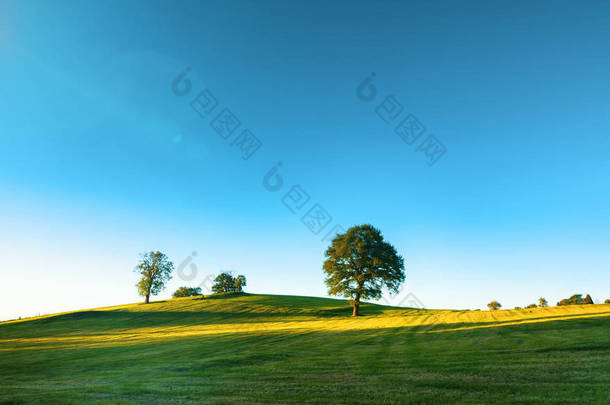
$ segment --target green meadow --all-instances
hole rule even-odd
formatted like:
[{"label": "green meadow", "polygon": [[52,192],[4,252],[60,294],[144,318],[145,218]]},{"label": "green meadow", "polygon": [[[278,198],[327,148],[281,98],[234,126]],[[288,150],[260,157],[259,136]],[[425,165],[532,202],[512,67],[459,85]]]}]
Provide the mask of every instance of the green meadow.
[{"label": "green meadow", "polygon": [[610,305],[582,305],[516,310],[480,311],[422,310],[362,304],[361,317],[352,318],[348,301],[306,297],[242,294],[176,299],[87,310],[0,323],[0,403],[187,404],[201,403],[224,404],[260,403],[427,404],[441,403],[460,404],[605,404],[610,403]]}]

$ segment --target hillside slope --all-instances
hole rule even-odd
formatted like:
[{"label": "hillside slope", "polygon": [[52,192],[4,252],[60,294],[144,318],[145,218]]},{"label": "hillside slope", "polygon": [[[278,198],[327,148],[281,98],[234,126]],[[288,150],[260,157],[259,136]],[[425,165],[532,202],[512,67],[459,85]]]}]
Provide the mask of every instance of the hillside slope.
[{"label": "hillside slope", "polygon": [[87,310],[25,320],[0,323],[0,403],[79,403],[83,402],[116,403],[273,403],[329,403],[488,403],[492,402],[529,403],[605,403],[610,395],[610,305],[588,305],[525,310],[479,311],[416,310],[365,304],[362,308],[363,317],[353,319],[346,301],[320,298],[245,294],[247,295],[178,299]]}]

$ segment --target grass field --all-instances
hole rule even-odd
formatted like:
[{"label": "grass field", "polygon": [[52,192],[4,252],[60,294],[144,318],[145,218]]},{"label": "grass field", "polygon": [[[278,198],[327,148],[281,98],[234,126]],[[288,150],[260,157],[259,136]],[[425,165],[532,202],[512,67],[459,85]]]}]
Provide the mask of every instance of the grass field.
[{"label": "grass field", "polygon": [[483,311],[414,310],[366,304],[361,307],[363,317],[354,319],[346,301],[318,298],[248,294],[244,295],[178,299],[89,310],[0,323],[0,403],[115,403],[124,404],[207,403],[222,404],[245,403],[418,403],[610,404],[610,305],[591,305],[515,310]]}]

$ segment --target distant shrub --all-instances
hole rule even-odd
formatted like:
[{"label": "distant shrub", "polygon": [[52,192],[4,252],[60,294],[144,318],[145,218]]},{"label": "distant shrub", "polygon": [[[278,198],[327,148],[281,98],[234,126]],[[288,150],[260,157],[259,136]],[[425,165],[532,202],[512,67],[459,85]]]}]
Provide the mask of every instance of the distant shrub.
[{"label": "distant shrub", "polygon": [[173,298],[186,297],[197,296],[202,295],[201,289],[202,288],[198,287],[193,288],[184,286],[179,288],[173,293]]},{"label": "distant shrub", "polygon": [[524,308],[527,308],[525,309],[537,308],[537,305],[535,304],[530,304]]},{"label": "distant shrub", "polygon": [[495,310],[499,310],[497,309],[501,308],[501,304],[497,301],[492,301],[487,305],[488,307],[491,311]]},{"label": "distant shrub", "polygon": [[518,306],[517,306],[513,309],[517,310],[521,310],[523,308]]},{"label": "distant shrub", "polygon": [[605,304],[610,304],[610,299],[606,299],[605,302]]}]

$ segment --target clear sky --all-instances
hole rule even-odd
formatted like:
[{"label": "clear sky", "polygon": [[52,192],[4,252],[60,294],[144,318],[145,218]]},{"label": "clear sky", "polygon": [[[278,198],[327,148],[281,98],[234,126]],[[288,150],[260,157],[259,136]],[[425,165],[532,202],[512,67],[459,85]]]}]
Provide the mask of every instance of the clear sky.
[{"label": "clear sky", "polygon": [[[167,298],[178,286],[203,284],[206,275],[229,269],[248,276],[248,292],[326,296],[321,267],[328,242],[320,240],[336,225],[374,224],[406,259],[406,281],[401,296],[412,293],[428,308],[483,308],[494,298],[508,308],[530,304],[543,295],[552,303],[575,293],[590,293],[596,301],[610,298],[610,80],[610,5],[601,1],[361,2],[215,1],[211,2],[125,1],[0,1],[0,319],[138,301],[133,270],[142,251],[162,250],[178,265],[195,250],[196,278],[186,281],[176,275],[159,298]],[[301,219],[317,203],[333,218],[316,236]],[[215,129],[213,121],[227,107],[241,124],[226,140]],[[394,130],[411,113],[426,130],[423,135],[401,138]],[[431,165],[438,154],[426,155],[427,136],[433,135],[447,151]],[[198,98],[201,117],[189,104],[206,88],[209,104]],[[173,91],[172,82],[186,68],[191,91],[182,80]],[[243,150],[250,134],[255,136],[262,146]],[[373,82],[356,90],[374,72]],[[263,179],[279,161],[279,171]]]}]

